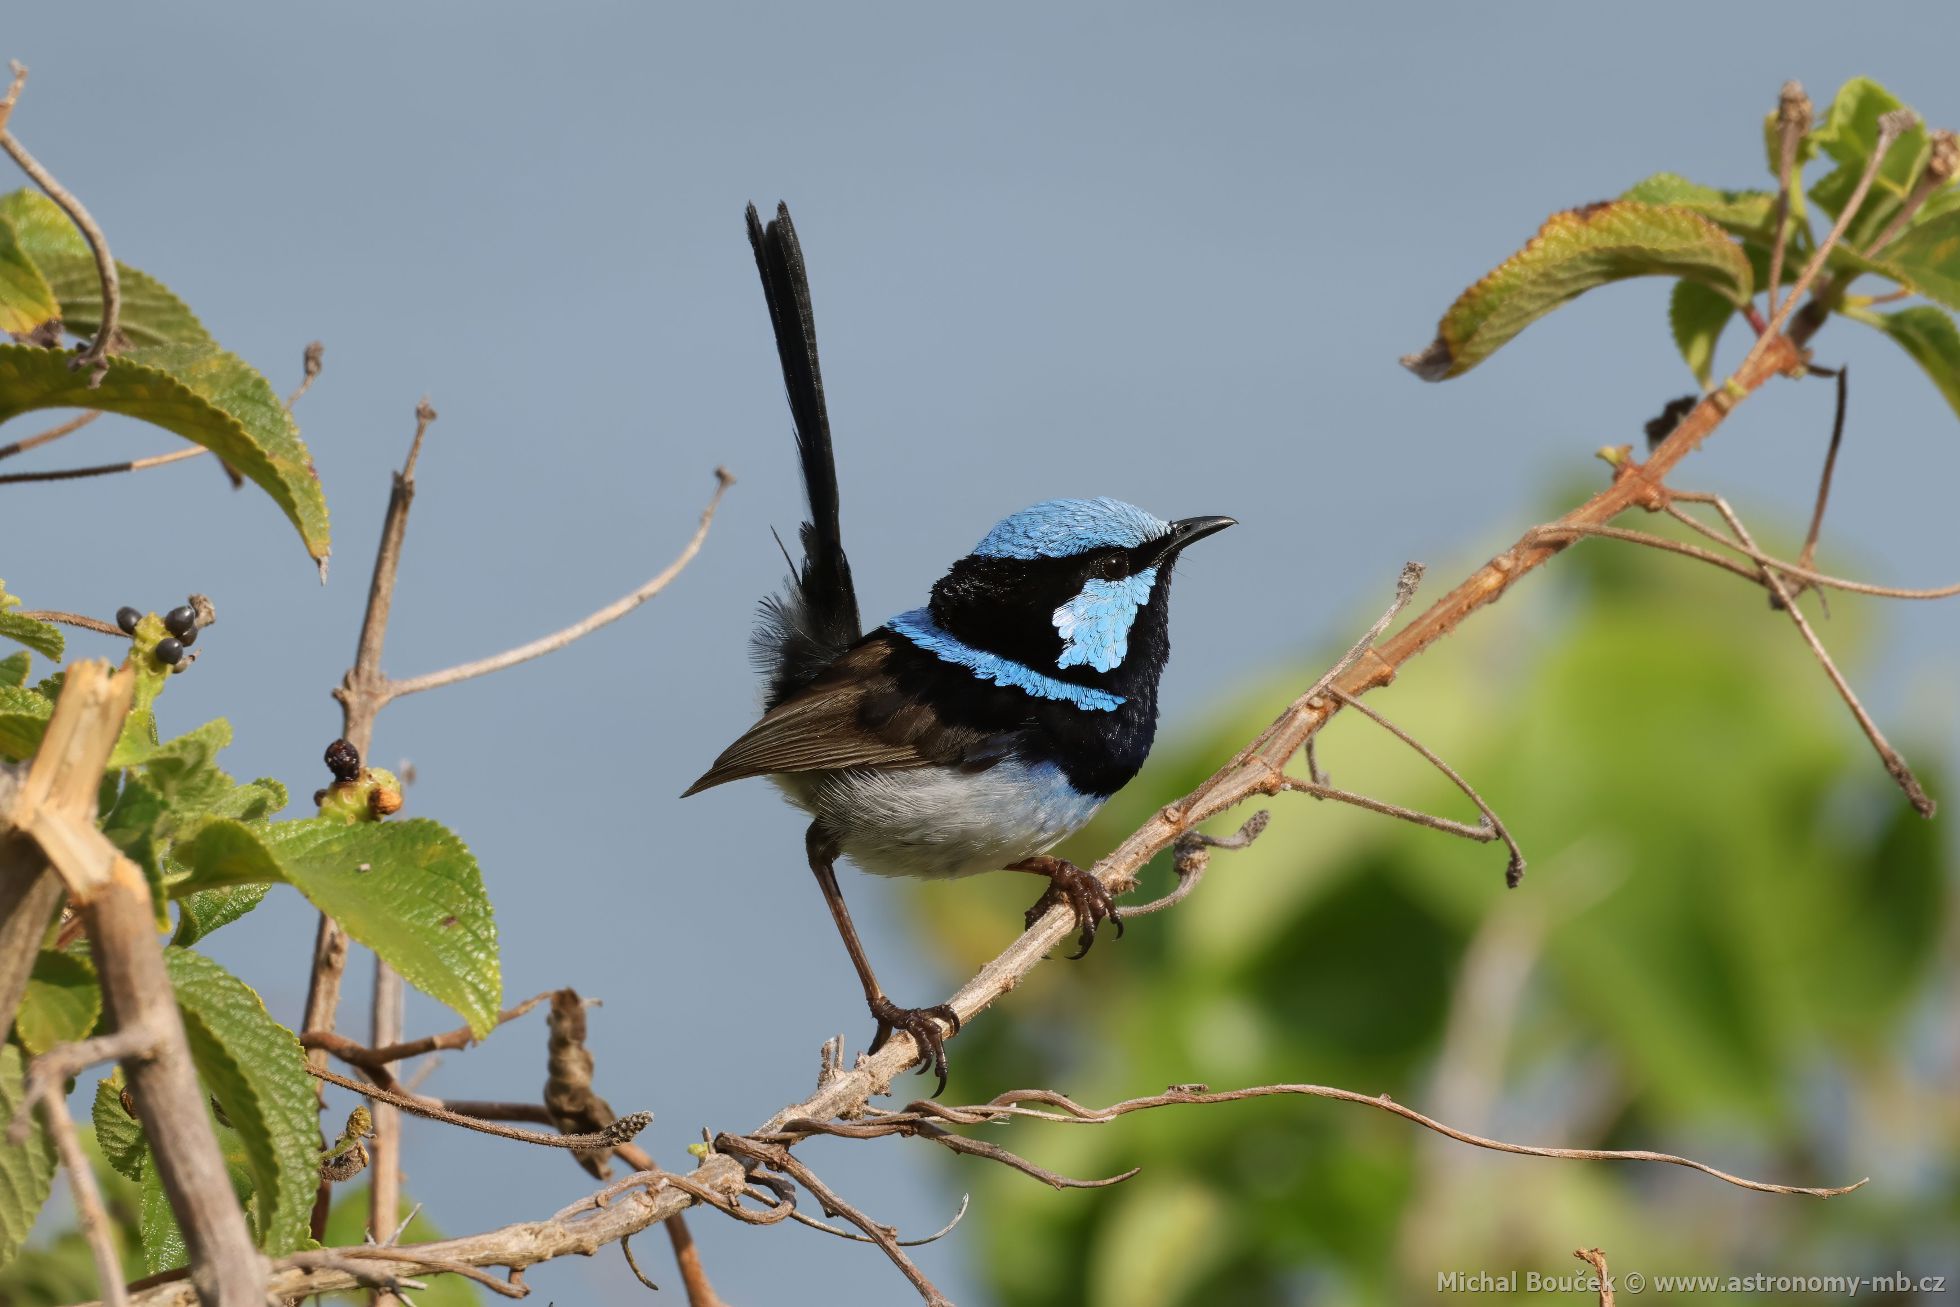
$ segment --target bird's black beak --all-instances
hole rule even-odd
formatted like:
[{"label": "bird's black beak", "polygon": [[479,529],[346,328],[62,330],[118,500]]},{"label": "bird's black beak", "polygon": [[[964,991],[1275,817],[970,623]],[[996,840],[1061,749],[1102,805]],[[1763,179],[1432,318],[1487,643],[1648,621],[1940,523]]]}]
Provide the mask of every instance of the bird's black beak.
[{"label": "bird's black beak", "polygon": [[1141,549],[1135,565],[1139,571],[1176,554],[1188,545],[1236,524],[1236,519],[1226,516],[1203,516],[1183,519],[1173,522],[1169,533],[1150,542]]}]

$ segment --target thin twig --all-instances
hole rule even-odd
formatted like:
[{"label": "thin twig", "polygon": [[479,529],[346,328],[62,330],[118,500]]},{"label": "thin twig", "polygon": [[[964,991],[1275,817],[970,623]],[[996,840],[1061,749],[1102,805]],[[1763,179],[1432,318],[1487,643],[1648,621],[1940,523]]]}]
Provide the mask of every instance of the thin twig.
[{"label": "thin twig", "polygon": [[126,638],[126,634],[114,624],[83,615],[52,610],[18,610],[12,610],[13,616],[44,622],[66,625],[113,637]]},{"label": "thin twig", "polygon": [[309,1067],[309,1073],[321,1080],[353,1091],[375,1101],[391,1105],[411,1114],[502,1138],[548,1147],[578,1150],[613,1148],[622,1140],[634,1138],[651,1122],[652,1113],[642,1112],[623,1116],[605,1130],[586,1134],[556,1134],[496,1125],[486,1120],[464,1115],[426,1100],[349,1078],[328,1070]]},{"label": "thin twig", "polygon": [[[378,1100],[372,1110],[372,1128],[369,1145],[370,1158],[369,1217],[370,1228],[378,1232],[398,1220],[401,1198],[400,1146],[401,1124],[399,1112],[384,1100]],[[405,992],[401,976],[376,955],[371,1002],[371,1038],[377,1046],[386,1047],[401,1041]],[[371,1295],[372,1307],[390,1307],[401,1300],[392,1291],[380,1290]]]},{"label": "thin twig", "polygon": [[[896,1240],[899,1247],[923,1246],[935,1242],[949,1234],[959,1225],[969,1210],[971,1194],[963,1194],[957,1210],[953,1217],[937,1231],[927,1236]],[[802,1225],[850,1242],[873,1244],[877,1242],[861,1234],[856,1234],[818,1219],[793,1210],[790,1218]],[[748,1191],[749,1195],[772,1205],[774,1201],[753,1185]]]},{"label": "thin twig", "polygon": [[1485,823],[1506,845],[1511,855],[1506,872],[1507,887],[1515,888],[1521,883],[1526,865],[1522,850],[1497,814],[1475,789],[1454,769],[1414,737],[1356,698],[1336,686],[1330,685],[1326,691],[1347,706],[1354,709],[1416,751],[1463,792],[1481,813]]},{"label": "thin twig", "polygon": [[[322,1048],[352,1065],[364,1068],[378,1068],[436,1051],[465,1049],[478,1041],[469,1027],[464,1026],[445,1032],[375,1048],[359,1044],[334,1032],[301,1032],[300,1041],[304,1048]],[[552,991],[546,991],[500,1012],[495,1025],[500,1026],[518,1019],[552,997]]]},{"label": "thin twig", "polygon": [[[1798,557],[1799,566],[1808,570],[1813,564],[1839,452],[1845,428],[1848,404],[1848,364],[1838,370],[1835,377],[1836,398],[1832,431],[1818,486],[1813,512],[1804,543]],[[1807,582],[1794,588],[1792,598],[1799,597],[1808,586]]]},{"label": "thin twig", "polygon": [[1597,1248],[1575,1250],[1573,1256],[1592,1267],[1595,1273],[1598,1287],[1599,1307],[1615,1307],[1615,1294],[1606,1258],[1602,1250]]},{"label": "thin twig", "polygon": [[1281,774],[1275,777],[1268,792],[1272,793],[1295,792],[1319,799],[1332,800],[1480,843],[1488,843],[1500,838],[1495,830],[1484,824],[1475,825],[1437,816],[1354,792],[1314,783],[1301,778]]},{"label": "thin twig", "polygon": [[284,402],[285,408],[290,412],[310,388],[322,370],[324,350],[323,342],[313,341],[306,346],[303,355],[303,376],[296,388],[288,396]]},{"label": "thin twig", "polygon": [[1909,111],[1897,110],[1879,116],[1876,142],[1872,154],[1851,195],[1843,206],[1833,227],[1811,256],[1790,292],[1771,319],[1767,330],[1759,337],[1744,359],[1744,368],[1761,359],[1771,342],[1781,338],[1784,327],[1799,300],[1809,289],[1825,265],[1830,252],[1839,242],[1862,206],[1881,165],[1893,144],[1917,119]]},{"label": "thin twig", "polygon": [[1169,893],[1144,905],[1122,909],[1126,918],[1152,914],[1174,906],[1195,891],[1208,868],[1210,849],[1238,850],[1248,847],[1265,830],[1272,813],[1262,808],[1248,818],[1232,837],[1215,837],[1193,830],[1180,837],[1174,848],[1173,868],[1178,882]]},{"label": "thin twig", "polygon": [[1930,198],[1946,186],[1960,169],[1960,137],[1950,130],[1932,132],[1928,162],[1914,186],[1886,226],[1865,250],[1867,257],[1875,257],[1905,231],[1908,225]]},{"label": "thin twig", "polygon": [[101,284],[102,302],[101,320],[94,340],[70,363],[73,369],[91,368],[90,387],[98,386],[108,367],[107,354],[117,341],[120,306],[119,273],[103,232],[81,202],[63,187],[20,143],[5,126],[27,76],[26,66],[12,60],[13,82],[6,98],[7,115],[0,118],[0,148],[71,218],[91,247]]},{"label": "thin twig", "polygon": [[1799,82],[1792,80],[1785,83],[1780,92],[1778,110],[1779,140],[1779,185],[1767,291],[1767,310],[1774,319],[1789,232],[1788,221],[1791,209],[1797,150],[1811,123],[1812,104]]},{"label": "thin twig", "polygon": [[112,463],[72,468],[0,475],[0,484],[34,483],[78,479],[145,470],[186,460],[209,452],[205,447],[193,445],[165,454]]},{"label": "thin twig", "polygon": [[45,1124],[68,1177],[80,1229],[94,1261],[104,1307],[126,1307],[129,1302],[112,1226],[91,1164],[68,1111],[64,1091],[65,1077],[29,1077],[30,1094],[23,1105],[38,1103]]},{"label": "thin twig", "polygon": [[[1696,529],[1762,566],[1772,567],[1781,574],[1814,586],[1876,597],[1920,601],[1935,600],[1960,596],[1960,584],[1931,588],[1907,588],[1880,586],[1819,573],[1747,547],[1699,523],[1692,523]],[[1577,523],[1570,524],[1554,523],[1535,529],[1534,536],[1546,539],[1565,537],[1596,537],[1626,541],[1686,556],[1716,566],[1766,588],[1760,568],[1752,568],[1688,543],[1639,531]]]},{"label": "thin twig", "polygon": [[0,445],[0,459],[5,459],[64,437],[87,426],[102,416],[104,410],[88,410],[74,418],[36,434],[5,445]]},{"label": "thin twig", "polygon": [[[1913,808],[1923,817],[1932,818],[1937,804],[1926,792],[1900,753],[1891,745],[1858,698],[1774,569],[1764,566],[1762,579],[1784,608],[1881,759],[1886,770],[1905,793]],[[1742,546],[1753,554],[1757,547],[1739,518],[1719,495],[1675,492],[1676,500],[1712,504],[1727,522]],[[1670,503],[1667,512],[1697,529],[1707,529],[1692,516]]]},{"label": "thin twig", "polygon": [[930,1307],[952,1307],[951,1303],[905,1252],[892,1229],[873,1220],[861,1210],[839,1197],[806,1165],[786,1149],[777,1149],[767,1163],[781,1170],[792,1177],[819,1200],[827,1213],[841,1217],[855,1225],[876,1244],[906,1277]]},{"label": "thin twig", "polygon": [[[1341,1088],[1309,1084],[1276,1084],[1224,1091],[1179,1086],[1162,1094],[1130,1099],[1101,1108],[1090,1108],[1054,1091],[1034,1089],[1009,1091],[984,1104],[955,1108],[923,1103],[909,1104],[905,1113],[882,1118],[880,1123],[933,1115],[961,1115],[976,1121],[1018,1116],[1064,1124],[1105,1124],[1131,1112],[1177,1105],[1203,1105],[1277,1096],[1308,1096],[1372,1107],[1392,1114],[1464,1144],[1487,1150],[1550,1159],[1654,1162],[1695,1170],[1737,1187],[1772,1194],[1826,1198],[1847,1194],[1868,1183],[1868,1178],[1849,1185],[1830,1187],[1791,1186],[1748,1179],[1683,1156],[1646,1150],[1615,1150],[1564,1148],[1519,1144],[1461,1131],[1382,1095],[1372,1096]],[[1024,1107],[1029,1103],[1043,1104],[1044,1108]]]},{"label": "thin twig", "polygon": [[387,682],[385,696],[390,699],[441,687],[493,673],[547,655],[615,621],[662,591],[692,560],[704,542],[721,499],[735,479],[726,469],[716,468],[716,491],[701,515],[697,528],[677,557],[667,567],[632,592],[570,626],[522,646],[486,658],[417,677]]}]

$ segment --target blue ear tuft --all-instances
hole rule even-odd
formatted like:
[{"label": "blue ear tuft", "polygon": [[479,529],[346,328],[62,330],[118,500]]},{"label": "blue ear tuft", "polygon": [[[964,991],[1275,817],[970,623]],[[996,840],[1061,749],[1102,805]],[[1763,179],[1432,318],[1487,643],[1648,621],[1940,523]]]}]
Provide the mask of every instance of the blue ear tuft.
[{"label": "blue ear tuft", "polygon": [[1110,497],[1087,499],[1053,499],[1024,509],[998,522],[972,552],[981,557],[1026,559],[1066,557],[1100,548],[1133,548],[1168,533],[1171,525],[1135,506]]},{"label": "blue ear tuft", "polygon": [[1053,623],[1065,647],[1057,662],[1058,669],[1085,664],[1103,673],[1120,666],[1127,653],[1128,636],[1139,609],[1148,602],[1158,571],[1154,567],[1120,580],[1089,579],[1079,594],[1053,611]]}]

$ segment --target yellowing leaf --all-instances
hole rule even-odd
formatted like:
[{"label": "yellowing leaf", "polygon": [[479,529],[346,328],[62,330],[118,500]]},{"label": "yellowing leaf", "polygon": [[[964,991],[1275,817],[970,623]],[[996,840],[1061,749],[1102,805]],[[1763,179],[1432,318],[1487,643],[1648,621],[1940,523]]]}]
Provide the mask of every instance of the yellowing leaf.
[{"label": "yellowing leaf", "polygon": [[1714,222],[1686,208],[1619,199],[1553,215],[1527,245],[1463,293],[1441,319],[1435,341],[1422,352],[1404,357],[1403,364],[1424,380],[1437,381],[1461,375],[1480,363],[1534,321],[1586,291],[1617,280],[1644,275],[1671,275],[1699,282],[1736,304],[1745,303],[1753,292],[1753,278],[1746,254]]}]

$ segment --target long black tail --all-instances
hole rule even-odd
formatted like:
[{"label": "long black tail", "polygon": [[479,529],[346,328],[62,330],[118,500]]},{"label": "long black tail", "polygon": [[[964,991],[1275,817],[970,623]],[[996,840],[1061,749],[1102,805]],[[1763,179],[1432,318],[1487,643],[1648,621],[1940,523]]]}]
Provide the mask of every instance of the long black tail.
[{"label": "long black tail", "polygon": [[858,639],[862,629],[849,564],[841,540],[837,478],[818,355],[811,299],[801,250],[787,206],[779,203],[776,218],[765,227],[752,203],[747,210],[747,225],[769,309],[795,429],[810,514],[800,533],[804,557],[801,568],[790,577],[787,594],[766,598],[754,645],[757,661],[770,677],[766,705],[771,708],[815,677]]}]

